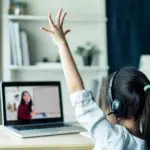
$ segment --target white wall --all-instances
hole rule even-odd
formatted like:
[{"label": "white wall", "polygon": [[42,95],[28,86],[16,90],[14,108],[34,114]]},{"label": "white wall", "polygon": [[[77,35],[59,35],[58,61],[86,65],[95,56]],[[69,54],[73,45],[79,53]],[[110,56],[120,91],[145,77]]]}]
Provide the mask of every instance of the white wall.
[{"label": "white wall", "polygon": [[[2,9],[1,0],[0,3],[0,80],[2,80],[2,41],[1,37],[2,33],[1,34],[2,24],[2,18],[1,17],[2,13]],[[0,125],[1,123],[1,99],[0,101]],[[1,98],[1,97],[0,96],[0,98]]]},{"label": "white wall", "polygon": [[2,78],[2,58],[1,60],[2,54],[2,42],[1,37],[2,39],[1,35],[2,37],[1,29],[2,31],[2,20],[1,16],[2,14],[2,10],[1,5],[2,7],[1,2],[0,0],[0,81]]},{"label": "white wall", "polygon": [[[2,5],[1,5],[1,1],[0,1],[0,59],[3,56],[1,55],[1,51],[2,51],[2,45],[1,44],[2,44],[2,39],[1,39],[2,38],[2,33],[1,33],[1,30],[2,30],[2,17],[1,17],[2,16]],[[0,77],[1,77],[1,67],[0,67]],[[0,62],[1,62],[2,60]],[[0,63],[1,64],[1,63]],[[1,66],[1,65],[0,66]],[[1,79],[1,78],[0,78]]]}]

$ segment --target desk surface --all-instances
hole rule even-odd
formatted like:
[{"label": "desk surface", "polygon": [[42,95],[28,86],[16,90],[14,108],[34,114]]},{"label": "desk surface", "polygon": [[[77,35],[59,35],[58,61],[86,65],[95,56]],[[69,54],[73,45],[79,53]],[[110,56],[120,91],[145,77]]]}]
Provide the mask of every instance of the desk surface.
[{"label": "desk surface", "polygon": [[50,149],[57,150],[70,150],[68,149],[75,150],[91,150],[93,146],[92,147],[92,142],[87,138],[78,134],[69,134],[65,135],[49,136],[45,137],[29,138],[24,139],[17,137],[10,132],[12,131],[9,131],[3,127],[1,125],[0,128],[0,149],[10,149],[10,150],[18,148],[19,150],[22,149],[26,149],[26,148],[34,150],[35,149],[39,148],[43,150],[52,150]]}]

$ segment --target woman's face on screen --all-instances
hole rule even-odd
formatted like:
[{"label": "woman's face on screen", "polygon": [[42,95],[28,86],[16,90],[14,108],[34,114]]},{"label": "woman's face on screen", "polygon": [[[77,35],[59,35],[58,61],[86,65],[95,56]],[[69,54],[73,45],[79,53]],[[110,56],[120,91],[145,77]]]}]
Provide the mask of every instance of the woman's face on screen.
[{"label": "woman's face on screen", "polygon": [[25,92],[23,98],[26,104],[27,102],[27,105],[30,101],[30,96],[28,92]]}]

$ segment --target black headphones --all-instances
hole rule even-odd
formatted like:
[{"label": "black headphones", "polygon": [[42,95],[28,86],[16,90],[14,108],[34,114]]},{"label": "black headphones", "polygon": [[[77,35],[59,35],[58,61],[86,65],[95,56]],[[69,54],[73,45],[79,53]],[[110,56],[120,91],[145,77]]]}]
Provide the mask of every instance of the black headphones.
[{"label": "black headphones", "polygon": [[115,78],[118,73],[117,71],[115,74],[114,72],[114,74],[110,81],[108,90],[108,94],[110,101],[112,112],[108,114],[114,113],[112,114],[115,114],[115,116],[120,117],[127,117],[128,113],[128,108],[125,100],[123,99],[117,99],[113,98],[112,89],[113,83]]}]

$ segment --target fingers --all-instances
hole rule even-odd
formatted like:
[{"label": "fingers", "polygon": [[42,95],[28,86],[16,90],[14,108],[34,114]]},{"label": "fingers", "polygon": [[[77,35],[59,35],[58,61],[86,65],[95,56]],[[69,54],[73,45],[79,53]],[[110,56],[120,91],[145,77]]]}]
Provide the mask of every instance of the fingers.
[{"label": "fingers", "polygon": [[64,20],[67,14],[67,12],[63,13],[63,16],[62,13],[63,9],[59,9],[57,13],[56,19],[55,23],[54,23],[50,13],[48,13],[48,19],[50,28],[49,29],[44,27],[41,28],[42,31],[50,33],[53,33],[58,31],[59,33],[59,31],[63,33],[62,34],[66,35],[67,34],[71,31],[69,30],[65,30],[67,31],[63,32],[63,28]]},{"label": "fingers", "polygon": [[65,35],[69,33],[71,30],[69,29],[64,32]]},{"label": "fingers", "polygon": [[60,26],[60,22],[62,11],[64,9],[59,9],[57,13],[56,20],[56,25]]},{"label": "fingers", "polygon": [[53,21],[50,13],[48,13],[48,19],[50,27],[54,27],[55,25]]},{"label": "fingers", "polygon": [[62,19],[60,23],[60,26],[63,27],[65,16],[66,18],[67,12],[65,12],[62,17]]},{"label": "fingers", "polygon": [[57,13],[56,20],[55,24],[54,21],[53,21],[50,13],[48,13],[48,19],[50,27],[54,27],[56,22],[57,27],[58,26],[63,27],[65,16],[66,18],[67,12],[65,12],[62,16],[62,13],[63,9],[59,9]]},{"label": "fingers", "polygon": [[45,32],[52,33],[50,30],[44,27],[41,27],[40,29]]}]

